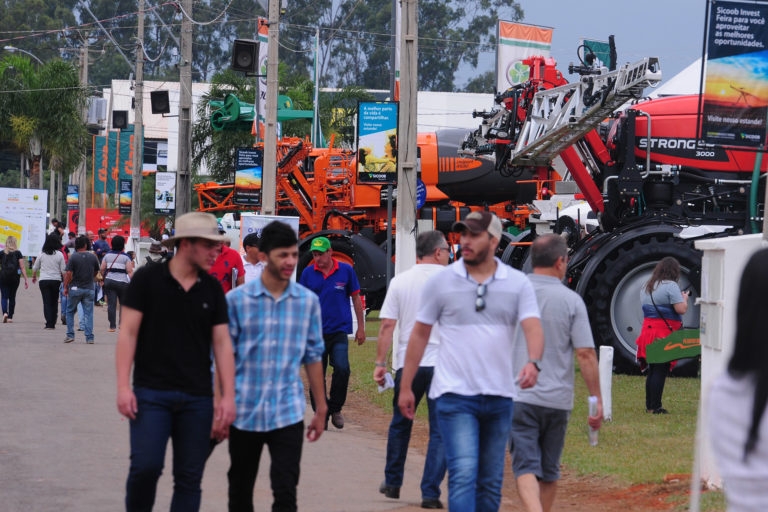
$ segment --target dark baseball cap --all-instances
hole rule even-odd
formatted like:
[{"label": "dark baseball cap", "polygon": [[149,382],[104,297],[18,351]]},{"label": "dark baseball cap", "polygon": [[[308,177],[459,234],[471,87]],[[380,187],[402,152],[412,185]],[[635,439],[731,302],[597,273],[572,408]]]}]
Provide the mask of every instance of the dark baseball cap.
[{"label": "dark baseball cap", "polygon": [[502,226],[500,221],[497,216],[492,213],[485,211],[475,211],[467,215],[464,219],[453,224],[452,231],[457,232],[467,230],[474,234],[477,234],[486,231],[494,238],[501,238]]}]

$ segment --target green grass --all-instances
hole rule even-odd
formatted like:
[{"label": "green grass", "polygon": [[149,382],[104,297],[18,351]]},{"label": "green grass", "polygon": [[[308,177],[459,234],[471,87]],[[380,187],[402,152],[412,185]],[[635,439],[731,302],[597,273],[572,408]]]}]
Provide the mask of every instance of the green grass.
[{"label": "green grass", "polygon": [[[598,447],[591,447],[588,442],[586,421],[587,413],[587,390],[577,368],[574,408],[568,430],[562,462],[565,467],[577,475],[599,475],[623,486],[642,484],[661,484],[668,474],[690,474],[692,470],[698,401],[700,394],[700,378],[667,378],[663,397],[664,407],[671,412],[667,415],[653,415],[645,412],[645,378],[641,376],[614,375],[612,383],[612,421],[604,423],[600,431]],[[372,312],[366,319],[366,336],[375,339],[360,346],[351,346],[350,361],[353,370],[350,382],[350,391],[364,396],[384,410],[391,410],[391,392],[379,394],[372,380],[376,350],[375,340],[379,326],[377,312]],[[722,492],[702,492],[700,511],[707,512],[726,510]],[[687,510],[688,496],[679,496],[671,500],[677,510]],[[426,406],[422,404],[416,414],[421,418],[427,419]]]}]

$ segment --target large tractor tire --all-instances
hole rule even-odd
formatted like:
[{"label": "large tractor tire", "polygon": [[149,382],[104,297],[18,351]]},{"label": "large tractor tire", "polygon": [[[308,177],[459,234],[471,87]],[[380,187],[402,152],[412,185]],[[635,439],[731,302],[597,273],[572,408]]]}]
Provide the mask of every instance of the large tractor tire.
[{"label": "large tractor tire", "polygon": [[[656,234],[634,240],[616,249],[603,259],[593,276],[585,298],[596,344],[614,346],[614,371],[618,373],[638,373],[635,341],[640,331],[643,319],[640,302],[641,290],[650,277],[656,264],[665,256],[675,257],[681,265],[681,276],[679,282],[682,290],[690,287],[689,307],[682,324],[695,329],[699,324],[699,307],[693,305],[695,298],[699,295],[701,279],[701,253],[693,248],[691,243],[671,235]],[[681,360],[676,366],[675,374],[690,376],[698,374],[698,360]]]}]

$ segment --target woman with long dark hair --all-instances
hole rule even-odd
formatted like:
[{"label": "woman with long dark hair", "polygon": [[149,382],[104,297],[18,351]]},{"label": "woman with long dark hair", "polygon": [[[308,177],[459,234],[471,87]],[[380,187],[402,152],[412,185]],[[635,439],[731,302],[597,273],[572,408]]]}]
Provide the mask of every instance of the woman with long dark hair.
[{"label": "woman with long dark hair", "polygon": [[61,284],[66,265],[64,256],[61,250],[62,244],[57,234],[51,232],[46,238],[40,254],[35,261],[33,268],[32,282],[35,283],[39,274],[39,286],[43,302],[43,310],[46,330],[51,330],[55,328],[58,312],[59,288]]},{"label": "woman with long dark hair", "polygon": [[710,389],[708,400],[708,421],[713,452],[723,479],[728,511],[768,510],[768,488],[765,484],[768,479],[768,422],[763,421],[768,400],[768,340],[766,340],[764,323],[768,315],[768,301],[764,300],[768,285],[768,249],[763,249],[752,255],[742,274],[736,312],[736,332],[734,348],[725,373],[715,379]]},{"label": "woman with long dark hair", "polygon": [[682,316],[687,312],[689,291],[681,292],[678,282],[680,275],[680,264],[674,257],[664,257],[655,267],[651,277],[641,291],[641,301],[644,318],[641,332],[636,341],[637,349],[637,357],[642,369],[647,370],[646,383],[646,411],[655,414],[667,414],[668,412],[662,405],[662,398],[666,377],[670,370],[670,362],[646,364],[646,346],[651,343],[668,335],[682,326]]}]

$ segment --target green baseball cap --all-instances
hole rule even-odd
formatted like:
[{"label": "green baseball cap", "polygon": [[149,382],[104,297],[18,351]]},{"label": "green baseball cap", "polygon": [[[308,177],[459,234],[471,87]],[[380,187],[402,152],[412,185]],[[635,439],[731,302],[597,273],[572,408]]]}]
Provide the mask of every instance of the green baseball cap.
[{"label": "green baseball cap", "polygon": [[331,248],[331,244],[328,238],[320,236],[322,237],[317,237],[313,239],[310,246],[310,250],[314,252],[319,252],[323,253],[327,251]]}]

